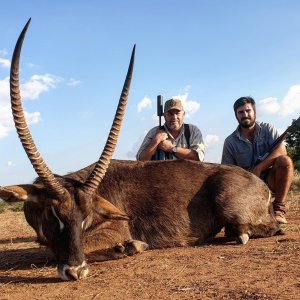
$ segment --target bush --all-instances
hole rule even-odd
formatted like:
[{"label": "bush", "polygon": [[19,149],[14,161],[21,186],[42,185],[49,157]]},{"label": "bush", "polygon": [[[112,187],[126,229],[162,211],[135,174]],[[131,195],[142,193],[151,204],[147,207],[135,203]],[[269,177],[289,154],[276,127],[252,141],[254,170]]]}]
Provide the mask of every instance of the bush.
[{"label": "bush", "polygon": [[300,160],[296,160],[298,161],[294,161],[294,169],[299,172],[300,170]]},{"label": "bush", "polygon": [[300,175],[298,171],[295,171],[295,174],[293,182],[291,187],[291,191],[298,192],[300,192]]},{"label": "bush", "polygon": [[23,209],[23,202],[10,203],[10,204],[7,203],[1,200],[0,201],[0,213],[2,213],[6,211],[11,211],[15,212],[22,211]]},{"label": "bush", "polygon": [[7,206],[8,205],[4,202],[0,200],[0,213],[3,213],[5,210]]}]

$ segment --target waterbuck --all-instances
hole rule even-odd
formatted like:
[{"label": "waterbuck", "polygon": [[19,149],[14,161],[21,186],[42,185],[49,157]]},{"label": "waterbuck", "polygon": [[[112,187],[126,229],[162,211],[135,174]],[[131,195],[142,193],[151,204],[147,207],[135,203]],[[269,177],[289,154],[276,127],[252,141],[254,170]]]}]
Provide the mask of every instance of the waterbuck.
[{"label": "waterbuck", "polygon": [[102,154],[96,163],[73,173],[63,176],[54,175],[49,169],[36,148],[24,118],[19,87],[19,61],[23,40],[30,21],[28,21],[17,42],[12,59],[10,85],[12,110],[16,128],[22,144],[38,176],[35,183],[0,187],[0,197],[9,202],[16,201],[24,201],[24,211],[26,219],[36,232],[39,243],[49,246],[55,255],[58,263],[58,273],[63,280],[75,280],[86,277],[88,273],[86,258],[101,260],[119,258],[141,252],[148,248],[153,249],[180,246],[196,245],[214,236],[226,225],[230,226],[232,235],[241,243],[246,244],[251,236],[271,236],[279,232],[279,226],[275,220],[270,201],[270,193],[268,187],[256,176],[238,167],[184,160],[170,161],[152,161],[148,162],[111,160],[124,114],[132,75],[135,47],[133,50],[128,71],[114,121],[109,136]]}]

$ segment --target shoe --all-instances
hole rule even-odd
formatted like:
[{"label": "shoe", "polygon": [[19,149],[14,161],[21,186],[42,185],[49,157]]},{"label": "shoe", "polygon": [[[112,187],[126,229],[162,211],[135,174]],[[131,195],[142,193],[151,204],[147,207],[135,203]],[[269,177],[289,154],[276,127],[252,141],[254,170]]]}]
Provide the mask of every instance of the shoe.
[{"label": "shoe", "polygon": [[287,221],[285,217],[285,213],[281,211],[275,211],[275,217],[278,223],[281,224],[287,224]]}]

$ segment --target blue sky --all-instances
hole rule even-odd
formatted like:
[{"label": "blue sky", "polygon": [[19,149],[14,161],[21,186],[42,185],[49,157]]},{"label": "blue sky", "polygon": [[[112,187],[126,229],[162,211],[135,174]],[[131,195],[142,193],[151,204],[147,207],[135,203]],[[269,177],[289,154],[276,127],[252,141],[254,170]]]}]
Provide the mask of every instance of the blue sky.
[{"label": "blue sky", "polygon": [[52,172],[62,174],[82,168],[98,159],[109,131],[126,73],[132,48],[136,44],[136,60],[131,90],[125,118],[114,158],[125,159],[135,159],[135,154],[147,131],[158,123],[156,116],[156,97],[160,94],[166,99],[177,95],[183,100],[187,114],[186,122],[195,124],[201,129],[206,145],[205,162],[220,162],[223,141],[237,126],[232,107],[234,101],[241,96],[250,95],[257,101],[258,120],[272,123],[282,132],[300,112],[300,1],[271,0],[235,1],[194,0],[108,1],[19,1],[11,0],[1,3],[0,25],[0,185],[31,182],[36,176],[16,134],[11,116],[8,81],[10,63],[13,49],[18,36],[30,16],[32,20],[23,45],[20,69],[21,93],[31,132],[39,150]]}]

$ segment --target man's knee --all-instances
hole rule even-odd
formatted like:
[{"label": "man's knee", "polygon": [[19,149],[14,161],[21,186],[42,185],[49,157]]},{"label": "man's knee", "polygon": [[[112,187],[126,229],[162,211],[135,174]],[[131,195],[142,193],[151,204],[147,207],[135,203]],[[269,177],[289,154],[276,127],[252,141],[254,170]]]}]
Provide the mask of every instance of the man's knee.
[{"label": "man's knee", "polygon": [[293,163],[290,157],[286,155],[282,155],[278,157],[277,157],[274,162],[274,166],[276,167],[283,168],[289,168],[293,170]]}]

